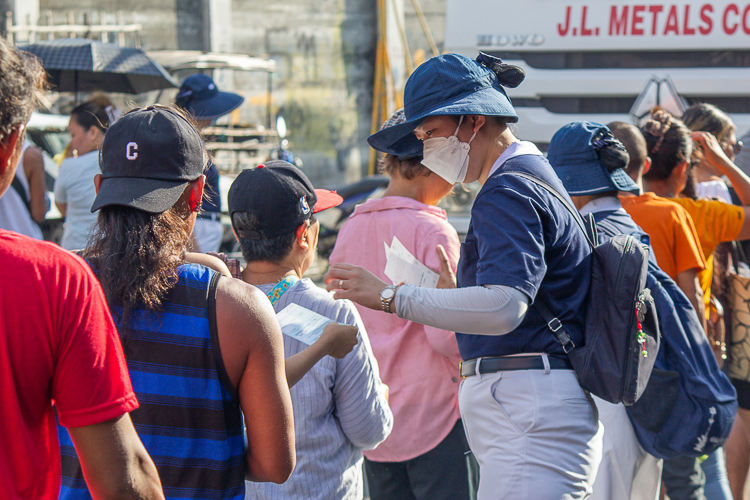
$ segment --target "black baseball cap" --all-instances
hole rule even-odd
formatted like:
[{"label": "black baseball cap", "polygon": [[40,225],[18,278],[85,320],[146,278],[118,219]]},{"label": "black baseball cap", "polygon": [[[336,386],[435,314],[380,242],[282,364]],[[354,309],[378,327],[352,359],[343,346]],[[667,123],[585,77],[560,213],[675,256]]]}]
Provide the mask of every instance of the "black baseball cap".
[{"label": "black baseball cap", "polygon": [[102,184],[91,209],[92,213],[105,206],[114,205],[128,206],[151,213],[163,213],[176,203],[189,183],[199,178],[204,172],[204,152],[201,137],[192,124],[178,112],[165,106],[151,106],[126,113],[107,130],[101,151]]},{"label": "black baseball cap", "polygon": [[314,213],[337,206],[343,202],[343,198],[333,191],[314,189],[310,181],[300,169],[288,162],[280,160],[271,160],[254,168],[243,170],[233,182],[228,195],[229,216],[237,212],[252,214],[257,220],[255,227],[237,227],[232,216],[233,227],[239,238],[255,240],[270,239],[293,232]]}]

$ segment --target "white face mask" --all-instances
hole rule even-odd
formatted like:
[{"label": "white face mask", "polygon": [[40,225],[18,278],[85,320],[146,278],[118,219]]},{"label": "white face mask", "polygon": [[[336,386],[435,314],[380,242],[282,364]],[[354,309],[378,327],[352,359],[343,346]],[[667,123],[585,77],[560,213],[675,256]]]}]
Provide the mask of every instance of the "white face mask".
[{"label": "white face mask", "polygon": [[464,181],[466,177],[468,169],[470,144],[476,135],[475,131],[468,143],[459,142],[461,141],[456,137],[464,117],[461,116],[458,126],[452,136],[448,137],[439,137],[426,139],[423,141],[424,157],[421,163],[430,170],[438,175],[451,184]]}]

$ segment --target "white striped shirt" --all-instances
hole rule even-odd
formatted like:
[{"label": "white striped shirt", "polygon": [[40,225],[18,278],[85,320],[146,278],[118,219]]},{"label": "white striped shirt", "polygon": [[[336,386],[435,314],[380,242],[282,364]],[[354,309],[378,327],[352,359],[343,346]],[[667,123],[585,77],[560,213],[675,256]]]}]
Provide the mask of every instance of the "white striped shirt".
[{"label": "white striped shirt", "polygon": [[[246,482],[246,500],[291,500],[334,499],[351,500],[363,498],[362,451],[375,448],[391,433],[393,417],[385,397],[377,363],[371,349],[365,328],[356,309],[349,300],[334,300],[332,295],[313,284],[309,279],[302,279],[288,289],[274,305],[277,313],[289,304],[294,303],[343,324],[356,325],[359,330],[359,342],[352,352],[340,360],[327,356],[320,361],[290,390],[294,413],[297,465],[290,479],[281,484]],[[303,350],[307,345],[284,334],[285,357],[289,357]],[[268,293],[275,284],[258,286],[264,293]]]}]

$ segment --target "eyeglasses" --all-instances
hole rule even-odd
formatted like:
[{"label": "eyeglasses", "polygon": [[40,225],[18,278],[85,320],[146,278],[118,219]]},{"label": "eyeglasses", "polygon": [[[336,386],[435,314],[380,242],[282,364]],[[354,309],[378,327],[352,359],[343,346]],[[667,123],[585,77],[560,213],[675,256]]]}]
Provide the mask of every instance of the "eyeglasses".
[{"label": "eyeglasses", "polygon": [[743,145],[744,145],[742,141],[736,141],[734,144],[722,143],[722,145],[725,151],[731,149],[733,153],[735,156],[739,154],[742,149]]}]

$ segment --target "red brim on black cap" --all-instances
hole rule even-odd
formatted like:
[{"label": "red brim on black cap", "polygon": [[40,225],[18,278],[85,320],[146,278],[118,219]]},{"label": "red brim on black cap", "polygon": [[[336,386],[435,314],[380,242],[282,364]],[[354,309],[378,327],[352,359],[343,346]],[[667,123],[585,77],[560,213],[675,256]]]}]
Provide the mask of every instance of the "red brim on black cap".
[{"label": "red brim on black cap", "polygon": [[330,208],[338,206],[343,202],[343,198],[334,191],[319,189],[314,189],[317,200],[312,213],[317,213]]}]

